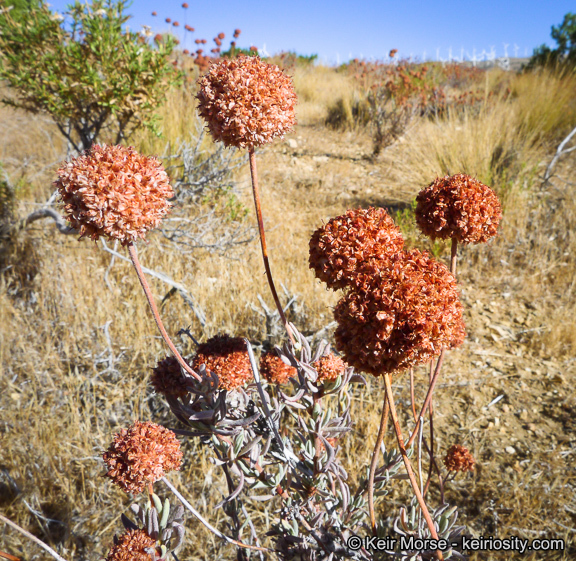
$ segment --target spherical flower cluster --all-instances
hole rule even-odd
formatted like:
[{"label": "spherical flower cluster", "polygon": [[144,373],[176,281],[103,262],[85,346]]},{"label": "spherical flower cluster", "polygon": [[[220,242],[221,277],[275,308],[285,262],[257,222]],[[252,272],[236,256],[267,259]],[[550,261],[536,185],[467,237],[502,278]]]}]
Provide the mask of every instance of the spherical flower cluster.
[{"label": "spherical flower cluster", "polygon": [[155,548],[157,542],[143,530],[139,529],[135,530],[128,530],[117,539],[117,543],[113,546],[106,557],[106,561],[149,561],[153,557],[145,550],[149,548]]},{"label": "spherical flower cluster", "polygon": [[343,288],[354,283],[359,268],[367,259],[386,259],[403,248],[403,236],[385,209],[381,208],[364,209],[350,210],[343,215],[329,220],[327,224],[314,232],[309,244],[310,250],[309,265],[319,279],[333,289]]},{"label": "spherical flower cluster", "polygon": [[140,493],[147,484],[157,481],[163,477],[166,472],[173,470],[179,470],[183,454],[180,449],[180,444],[173,432],[159,425],[149,422],[136,422],[130,428],[122,430],[115,435],[113,443],[102,456],[108,468],[107,476],[125,491],[132,493]]},{"label": "spherical flower cluster", "polygon": [[413,250],[400,252],[385,260],[368,260],[357,274],[355,287],[336,305],[334,315],[338,325],[335,335],[337,349],[343,353],[344,360],[350,365],[376,376],[402,370],[419,363],[426,362],[440,354],[442,348],[458,347],[463,341],[465,332],[462,316],[462,306],[458,297],[455,278],[444,265],[431,259],[427,253]]},{"label": "spherical flower cluster", "polygon": [[151,377],[151,383],[156,392],[168,396],[172,396],[176,398],[182,398],[188,394],[187,383],[188,377],[182,373],[182,369],[177,359],[172,356],[168,356],[159,362],[155,368],[153,368],[153,373]]},{"label": "spherical flower cluster", "polygon": [[464,446],[456,444],[450,447],[444,459],[444,464],[449,471],[460,471],[462,472],[474,470],[475,461],[469,450]]},{"label": "spherical flower cluster", "polygon": [[87,236],[96,241],[102,236],[121,241],[124,246],[141,238],[145,238],[147,231],[157,226],[172,206],[168,201],[174,194],[163,166],[156,158],[143,156],[130,147],[116,146],[96,145],[82,155],[62,165],[58,171],[59,178],[55,184],[65,205],[66,219],[71,222],[72,227],[80,230],[81,237]]},{"label": "spherical flower cluster", "polygon": [[259,57],[242,55],[233,59],[222,59],[211,65],[207,73],[199,79],[198,111],[205,120],[214,139],[222,142],[227,146],[250,148],[272,142],[274,138],[281,137],[292,129],[295,123],[295,112],[296,96],[291,79],[276,66],[263,62]]},{"label": "spherical flower cluster", "polygon": [[334,381],[341,375],[343,375],[347,365],[342,359],[333,353],[324,356],[311,364],[316,370],[318,374],[318,382],[330,381]]},{"label": "spherical flower cluster", "polygon": [[436,179],[431,185],[421,191],[417,196],[416,219],[418,225],[422,232],[433,239],[439,238],[444,239],[452,238],[464,244],[485,242],[497,235],[497,228],[502,217],[501,206],[497,196],[493,190],[470,176],[463,174],[457,174]]},{"label": "spherical flower cluster", "polygon": [[205,365],[206,369],[217,374],[219,381],[219,388],[230,390],[240,387],[253,378],[253,374],[245,341],[242,337],[233,338],[225,334],[213,337],[198,347],[196,356],[193,362],[193,368],[197,370],[201,365]]},{"label": "spherical flower cluster", "polygon": [[284,384],[288,383],[289,379],[297,377],[297,369],[287,364],[278,356],[273,352],[264,352],[261,356],[259,365],[261,374],[268,382],[278,384]]}]

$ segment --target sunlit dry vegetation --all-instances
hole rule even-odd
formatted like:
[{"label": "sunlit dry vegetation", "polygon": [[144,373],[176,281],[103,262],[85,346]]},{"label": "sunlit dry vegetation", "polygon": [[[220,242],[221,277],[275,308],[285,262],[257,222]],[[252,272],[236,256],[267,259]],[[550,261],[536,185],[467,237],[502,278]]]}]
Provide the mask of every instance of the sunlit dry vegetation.
[{"label": "sunlit dry vegetation", "polygon": [[[576,402],[572,390],[576,369],[576,203],[573,196],[576,151],[559,158],[548,181],[542,180],[559,144],[576,125],[576,75],[546,69],[517,75],[497,70],[478,73],[474,88],[482,97],[470,105],[449,105],[438,114],[425,110],[414,115],[403,134],[374,159],[370,119],[352,108],[366,104],[366,91],[350,69],[297,64],[290,68],[298,96],[297,127],[286,139],[259,150],[261,190],[272,270],[288,317],[305,335],[333,338],[332,309],[339,297],[319,283],[307,266],[310,234],[326,220],[351,208],[381,206],[391,210],[410,245],[425,248],[441,259],[450,260],[450,244],[425,240],[416,230],[412,204],[418,192],[438,176],[466,173],[493,187],[502,200],[504,217],[498,237],[485,247],[463,247],[458,266],[468,337],[461,349],[448,354],[442,379],[436,391],[436,442],[442,454],[453,443],[465,443],[477,460],[476,472],[457,478],[447,492],[448,502],[459,506],[462,523],[477,535],[565,538],[567,551],[526,558],[571,559],[576,552],[576,475],[574,466]],[[17,228],[0,228],[0,511],[70,559],[101,560],[118,530],[118,516],[128,508],[128,498],[104,479],[101,455],[114,432],[136,420],[152,420],[170,427],[174,424],[167,405],[149,386],[150,370],[167,354],[130,264],[104,251],[99,243],[59,234],[50,219]],[[160,279],[149,279],[167,327],[186,357],[195,351],[189,337],[176,333],[184,327],[200,342],[221,332],[247,337],[259,351],[281,341],[282,333],[262,268],[246,163],[235,168],[224,191],[207,193],[184,208],[188,218],[212,215],[216,240],[240,224],[244,238],[216,252],[200,247],[185,253],[156,231],[139,247],[142,264],[184,286],[193,299],[193,308]],[[8,182],[0,185],[0,219],[14,225],[51,198],[57,165],[66,157],[66,144],[49,118],[0,107],[0,161]],[[203,125],[196,113],[196,68],[181,59],[180,64],[191,78],[166,92],[166,100],[158,112],[161,137],[141,128],[129,140],[141,153],[174,156],[181,141],[196,141]],[[377,432],[383,389],[382,380],[369,377],[367,385],[353,390],[354,432],[343,441],[345,464],[353,483],[363,476]],[[226,516],[213,508],[227,493],[226,485],[200,445],[188,440],[184,446],[184,467],[172,480],[216,527],[224,527]],[[191,518],[187,545],[179,554],[180,559],[233,559],[236,554]],[[0,548],[25,559],[43,558],[39,548],[8,527],[0,527]],[[409,386],[404,376],[394,380],[408,424]],[[400,490],[376,505],[382,515],[403,503]],[[203,158],[217,150],[206,135],[200,142]],[[177,157],[169,172],[175,181],[181,161]],[[254,521],[269,524],[255,505]],[[426,391],[417,386],[417,398],[422,400]],[[416,380],[428,375],[417,369]]]}]

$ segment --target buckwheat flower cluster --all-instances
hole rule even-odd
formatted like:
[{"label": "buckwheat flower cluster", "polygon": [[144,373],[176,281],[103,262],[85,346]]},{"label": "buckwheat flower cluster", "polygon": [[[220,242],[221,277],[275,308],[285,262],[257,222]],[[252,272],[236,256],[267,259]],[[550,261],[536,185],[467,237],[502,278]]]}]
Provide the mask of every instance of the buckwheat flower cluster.
[{"label": "buckwheat flower cluster", "polygon": [[339,289],[354,284],[359,267],[368,259],[386,259],[403,248],[403,239],[401,233],[385,209],[381,208],[349,210],[343,215],[329,220],[326,225],[315,231],[309,243],[310,250],[309,265],[319,279],[327,284],[328,288]]},{"label": "buckwheat flower cluster", "polygon": [[497,235],[497,229],[502,217],[501,206],[497,196],[493,190],[470,176],[463,174],[438,178],[418,194],[415,214],[417,223],[422,232],[433,239],[439,238],[444,239],[452,238],[463,244],[482,243]]},{"label": "buckwheat flower cluster", "polygon": [[281,358],[274,353],[269,351],[262,354],[259,365],[261,374],[268,382],[278,384],[280,385],[288,383],[289,379],[297,377],[297,369],[283,362]]},{"label": "buckwheat flower cluster", "polygon": [[444,459],[444,464],[449,471],[458,471],[462,472],[474,470],[475,461],[469,450],[464,446],[456,444],[449,448]]},{"label": "buckwheat flower cluster", "polygon": [[172,206],[168,201],[174,194],[163,166],[156,158],[143,156],[130,147],[118,146],[95,145],[77,158],[63,164],[58,170],[59,179],[53,184],[58,188],[61,198],[65,205],[66,218],[74,228],[80,230],[81,237],[87,236],[95,240],[102,236],[121,241],[123,245],[145,238],[147,231],[157,226]]},{"label": "buckwheat flower cluster", "polygon": [[376,376],[400,371],[439,355],[442,349],[459,346],[463,342],[465,333],[462,315],[462,306],[458,297],[455,278],[444,265],[417,250],[399,252],[386,260],[368,260],[356,277],[356,285],[340,300],[335,309],[334,316],[338,324],[335,334],[336,346],[348,364]]},{"label": "buckwheat flower cluster", "polygon": [[153,370],[151,378],[151,383],[156,392],[168,396],[172,396],[177,398],[181,398],[187,395],[188,391],[187,386],[188,377],[182,373],[182,369],[176,358],[172,356],[168,356],[159,362]]},{"label": "buckwheat flower cluster", "polygon": [[123,429],[115,435],[113,443],[102,456],[108,468],[107,476],[125,491],[136,494],[141,492],[147,484],[156,482],[164,476],[166,472],[173,470],[179,470],[183,454],[180,449],[180,444],[173,432],[159,425],[149,422],[136,422],[129,429]]},{"label": "buckwheat flower cluster", "polygon": [[342,359],[333,353],[324,356],[311,364],[316,370],[318,374],[318,382],[330,381],[334,381],[341,375],[343,375],[347,365]]},{"label": "buckwheat flower cluster", "polygon": [[278,66],[263,62],[259,57],[242,55],[233,59],[222,59],[211,65],[207,73],[199,79],[198,111],[205,120],[214,139],[222,142],[227,146],[250,148],[272,142],[274,138],[281,137],[292,129],[295,123],[295,111],[296,97],[291,78],[282,72]]},{"label": "buckwheat flower cluster", "polygon": [[197,370],[204,364],[208,371],[214,372],[219,377],[219,388],[232,390],[240,387],[253,378],[253,374],[245,341],[242,337],[233,338],[226,334],[213,337],[198,347],[196,356],[193,361],[193,368]]},{"label": "buckwheat flower cluster", "polygon": [[155,549],[156,541],[152,538],[143,530],[139,529],[135,530],[128,530],[117,539],[117,543],[112,547],[105,561],[149,561],[153,557],[145,550],[149,548]]}]

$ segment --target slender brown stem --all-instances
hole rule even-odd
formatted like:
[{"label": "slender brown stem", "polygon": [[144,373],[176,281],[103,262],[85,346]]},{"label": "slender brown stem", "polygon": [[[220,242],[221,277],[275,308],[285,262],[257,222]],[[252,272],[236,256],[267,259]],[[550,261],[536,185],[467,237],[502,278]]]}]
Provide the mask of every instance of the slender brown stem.
[{"label": "slender brown stem", "polygon": [[[430,437],[429,456],[430,460],[426,483],[423,492],[425,498],[431,481],[431,479],[434,465],[435,461],[434,452],[434,431],[433,418],[434,414],[433,403],[431,399],[429,409]],[[432,383],[434,372],[433,361],[430,361],[429,382]]]},{"label": "slender brown stem", "polygon": [[14,556],[6,552],[0,551],[0,558],[7,559],[10,561],[23,561],[18,557]]},{"label": "slender brown stem", "polygon": [[139,261],[136,247],[132,242],[128,246],[129,254],[138,276],[140,282],[145,294],[154,318],[164,340],[179,363],[185,371],[199,381],[201,380],[201,377],[187,364],[174,345],[165,329],[161,319],[156,305],[150,289]]},{"label": "slender brown stem", "polygon": [[49,553],[53,557],[59,561],[67,561],[50,547],[38,538],[9,519],[0,514],[0,521],[4,522],[18,531],[41,547]]},{"label": "slender brown stem", "polygon": [[451,261],[450,270],[452,274],[456,277],[456,270],[457,254],[457,250],[458,242],[456,238],[452,238],[451,251]]},{"label": "slender brown stem", "polygon": [[[415,477],[414,472],[407,454],[402,435],[398,417],[396,412],[391,384],[391,378],[390,374],[384,374],[387,401],[389,404],[391,416],[399,447],[413,491],[419,504],[433,539],[438,540],[438,535],[432,519],[424,500]],[[444,560],[442,553],[439,549],[436,553],[439,560]]]},{"label": "slender brown stem", "polygon": [[254,149],[252,146],[249,150],[249,159],[252,183],[253,193],[256,211],[262,252],[266,275],[270,289],[281,319],[285,327],[287,333],[293,345],[296,344],[278,297],[270,269],[263,221],[260,198],[258,182],[256,162]]},{"label": "slender brown stem", "polygon": [[386,432],[389,415],[389,406],[388,401],[385,396],[383,404],[383,408],[379,430],[373,453],[369,472],[368,491],[368,501],[370,518],[373,534],[376,535],[376,524],[374,504],[374,478],[381,446]]},{"label": "slender brown stem", "polygon": [[414,378],[414,369],[410,367],[409,375],[410,373],[410,388],[411,402],[411,406],[414,418],[416,422],[418,422],[416,413],[415,404]]},{"label": "slender brown stem", "polygon": [[433,378],[432,379],[423,405],[419,415],[416,421],[417,424],[406,445],[407,448],[410,448],[416,437],[418,432],[418,425],[421,419],[425,414],[427,410],[432,399],[433,392],[439,375],[445,352],[442,348],[436,367]]}]

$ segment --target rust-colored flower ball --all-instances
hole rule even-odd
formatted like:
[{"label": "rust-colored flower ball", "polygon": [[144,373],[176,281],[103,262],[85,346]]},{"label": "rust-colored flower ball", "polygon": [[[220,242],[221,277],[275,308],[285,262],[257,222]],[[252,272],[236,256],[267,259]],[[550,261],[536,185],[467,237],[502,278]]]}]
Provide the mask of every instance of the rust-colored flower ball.
[{"label": "rust-colored flower ball", "polygon": [[278,66],[266,63],[254,56],[241,56],[234,59],[222,59],[211,65],[207,73],[199,79],[198,111],[205,120],[210,131],[215,140],[222,141],[225,145],[251,149],[256,146],[272,142],[276,137],[281,137],[292,129],[295,123],[295,105],[297,100],[291,78],[282,72]]},{"label": "rust-colored flower ball", "polygon": [[164,476],[166,472],[180,469],[183,454],[180,449],[180,444],[173,432],[161,426],[151,422],[136,422],[127,429],[123,429],[115,435],[113,443],[102,456],[108,468],[107,476],[126,492],[135,493],[140,493],[147,484],[156,482]]},{"label": "rust-colored flower ball", "polygon": [[179,27],[179,25],[180,25],[178,21],[174,21],[172,25],[175,27]]},{"label": "rust-colored flower ball", "polygon": [[118,538],[116,544],[111,548],[105,561],[149,561],[152,557],[146,550],[149,548],[155,549],[156,545],[156,541],[143,530],[138,529],[134,530],[128,530]]},{"label": "rust-colored flower ball", "polygon": [[309,265],[319,279],[327,284],[328,288],[339,289],[354,283],[359,267],[369,259],[386,259],[403,248],[403,236],[385,209],[381,208],[364,209],[350,210],[343,215],[330,219],[327,224],[315,231],[309,243]]},{"label": "rust-colored flower ball", "polygon": [[230,390],[238,388],[254,378],[245,341],[242,337],[233,337],[223,334],[213,337],[198,347],[196,356],[193,362],[193,368],[197,370],[203,363],[207,370],[216,373],[219,379],[219,388]]},{"label": "rust-colored flower ball", "polygon": [[386,260],[372,260],[364,264],[353,288],[337,304],[334,313],[338,326],[335,333],[336,347],[342,353],[345,361],[359,370],[378,376],[403,370],[416,364],[426,362],[440,354],[442,348],[456,347],[463,342],[465,333],[462,315],[462,306],[459,300],[455,278],[444,265],[417,250],[399,252]]},{"label": "rust-colored flower ball", "polygon": [[96,241],[102,236],[121,241],[123,245],[145,238],[147,232],[151,229],[157,227],[172,205],[168,201],[174,194],[169,182],[169,178],[162,165],[156,158],[143,156],[130,147],[118,146],[95,145],[82,155],[63,164],[57,171],[59,178],[54,184],[58,189],[65,206],[66,219],[71,223],[72,227],[80,230],[81,237],[87,236]]},{"label": "rust-colored flower ball", "polygon": [[159,362],[153,370],[151,378],[151,383],[155,391],[164,395],[179,398],[185,397],[188,393],[187,384],[188,378],[183,372],[178,360],[172,356],[168,356]]},{"label": "rust-colored flower ball", "polygon": [[497,235],[497,229],[502,217],[501,205],[496,194],[492,189],[473,178],[464,174],[438,178],[426,188],[417,195],[416,220],[418,225],[422,232],[433,239],[439,238],[444,239],[452,238],[464,244],[485,242]]},{"label": "rust-colored flower ball", "polygon": [[187,9],[189,7],[188,3],[183,3],[182,6],[182,8]]},{"label": "rust-colored flower ball", "polygon": [[165,19],[166,23],[171,23],[172,19],[171,21],[171,18],[168,17]]},{"label": "rust-colored flower ball", "polygon": [[153,11],[151,15],[153,16],[157,16],[157,12],[155,11]]},{"label": "rust-colored flower ball", "polygon": [[259,365],[261,374],[268,382],[282,385],[288,383],[289,379],[297,377],[297,369],[287,364],[278,356],[273,352],[268,352],[264,352],[261,356]]},{"label": "rust-colored flower ball", "polygon": [[444,464],[449,471],[459,471],[463,472],[468,471],[474,471],[475,461],[469,450],[464,446],[456,444],[449,448],[444,459]]},{"label": "rust-colored flower ball", "polygon": [[334,381],[341,375],[343,375],[347,365],[341,358],[333,353],[324,356],[312,363],[312,365],[318,373],[318,382],[330,381]]}]

